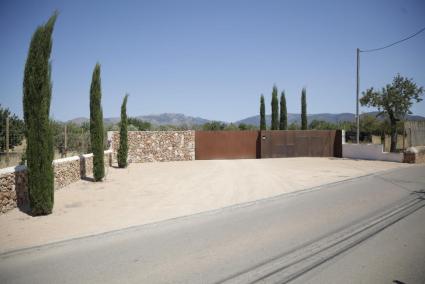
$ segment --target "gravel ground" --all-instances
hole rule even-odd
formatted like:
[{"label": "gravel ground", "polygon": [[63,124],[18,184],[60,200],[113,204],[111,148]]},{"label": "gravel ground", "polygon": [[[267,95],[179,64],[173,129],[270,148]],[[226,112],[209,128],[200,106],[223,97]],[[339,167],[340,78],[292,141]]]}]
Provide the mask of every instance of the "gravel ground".
[{"label": "gravel ground", "polygon": [[56,192],[54,209],[52,215],[40,217],[31,217],[17,209],[0,216],[0,252],[39,245],[62,240],[90,235],[197,213],[283,194],[381,171],[410,166],[406,164],[388,162],[324,158],[283,158],[277,159],[218,160],[132,164],[126,169],[109,168],[104,182],[96,183],[84,180],[70,185]]}]

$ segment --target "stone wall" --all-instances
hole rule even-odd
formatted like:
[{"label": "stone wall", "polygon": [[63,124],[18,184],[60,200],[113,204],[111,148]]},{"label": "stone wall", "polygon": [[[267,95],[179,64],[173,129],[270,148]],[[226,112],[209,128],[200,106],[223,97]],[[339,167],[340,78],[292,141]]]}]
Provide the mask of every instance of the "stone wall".
[{"label": "stone wall", "polygon": [[[128,153],[128,161],[131,163],[152,162],[161,161],[180,161],[195,160],[195,131],[128,131],[128,144],[129,148]],[[113,161],[116,162],[116,156],[119,146],[119,132],[114,131],[108,133],[113,153]]]},{"label": "stone wall", "polygon": [[20,207],[25,206],[28,202],[27,179],[27,174],[25,166],[17,166],[0,170],[0,214],[4,213],[18,206]]},{"label": "stone wall", "polygon": [[[24,207],[28,205],[27,175],[25,166],[18,166],[2,169],[0,171],[0,214],[8,211],[16,207]],[[76,156],[55,160],[53,161],[54,173],[54,182],[55,190],[59,189],[88,176],[92,175],[93,171],[93,154],[85,154],[87,155]],[[110,166],[112,162],[112,151],[110,150],[105,151],[105,165]]]},{"label": "stone wall", "polygon": [[419,146],[415,147],[411,147],[406,150],[404,154],[404,162],[407,163],[425,163],[425,146]]}]

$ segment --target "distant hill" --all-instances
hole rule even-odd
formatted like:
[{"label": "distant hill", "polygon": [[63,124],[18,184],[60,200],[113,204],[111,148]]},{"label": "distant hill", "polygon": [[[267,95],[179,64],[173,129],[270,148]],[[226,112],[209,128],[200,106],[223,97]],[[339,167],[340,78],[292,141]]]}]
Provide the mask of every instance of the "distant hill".
[{"label": "distant hill", "polygon": [[[336,123],[340,122],[349,121],[347,122],[355,121],[355,114],[349,113],[341,113],[337,114],[325,113],[318,114],[312,114],[308,115],[308,122],[315,120],[320,120],[325,121],[331,123]],[[260,115],[255,115],[257,116],[253,116],[234,122],[237,124],[242,123],[254,125],[259,126],[260,122]],[[300,114],[288,113],[288,124],[295,122],[296,124],[300,124],[301,120]],[[425,120],[425,117],[420,116],[416,115],[407,115],[408,120]],[[379,112],[369,112],[361,114],[361,116],[369,115],[376,116]],[[266,115],[266,119],[267,125],[271,125],[271,115]]]},{"label": "distant hill", "polygon": [[89,119],[85,117],[77,117],[79,118],[75,118],[67,121],[67,123],[73,123],[79,125],[80,125],[86,122],[89,122]]},{"label": "distant hill", "polygon": [[[180,126],[184,125],[188,126],[197,125],[201,125],[205,123],[211,121],[206,119],[198,117],[187,116],[183,114],[177,113],[164,113],[160,114],[145,115],[137,116],[138,119],[149,122],[154,125],[167,125]],[[86,122],[89,122],[89,119],[84,117],[79,117],[68,121],[75,124],[80,125]],[[104,118],[104,124],[114,124],[119,122],[121,118],[115,117],[108,118]]]},{"label": "distant hill", "polygon": [[[154,125],[166,125],[181,126],[185,125],[189,127],[195,125],[200,125],[212,121],[199,117],[188,116],[180,113],[161,113],[163,114],[141,115],[136,118],[149,122]],[[340,113],[336,114],[326,113],[322,113],[318,114],[312,114],[308,115],[308,121],[310,122],[314,120],[320,120],[332,123],[336,123],[346,121],[355,121],[355,115],[351,113]],[[259,126],[260,116],[256,115],[234,122],[236,124],[242,123]],[[294,123],[300,124],[301,119],[300,114],[290,113],[288,115],[288,124]],[[80,125],[85,122],[89,122],[89,119],[84,117],[79,117],[68,121]],[[120,118],[116,117],[112,117],[108,118],[104,118],[104,124],[114,124],[119,122]],[[425,120],[425,117],[417,115],[408,115],[408,120]],[[271,119],[271,114],[266,116],[267,125],[270,125]],[[376,116],[377,112],[362,113],[362,116],[367,115],[371,115]]]},{"label": "distant hill", "polygon": [[155,125],[169,125],[178,126],[185,125],[189,126],[196,125],[201,125],[210,121],[206,119],[198,117],[187,116],[183,114],[179,113],[161,113],[163,114],[151,115],[147,115],[137,116],[137,118],[143,120],[143,121],[147,121]]}]

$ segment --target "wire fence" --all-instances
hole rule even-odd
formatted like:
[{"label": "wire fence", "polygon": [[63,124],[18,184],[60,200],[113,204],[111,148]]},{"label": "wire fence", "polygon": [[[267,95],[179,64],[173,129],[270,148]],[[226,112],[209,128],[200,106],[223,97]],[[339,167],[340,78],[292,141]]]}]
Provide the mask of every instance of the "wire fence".
[{"label": "wire fence", "polygon": [[[90,132],[88,127],[83,125],[56,123],[58,122],[52,122],[52,128],[54,159],[62,158],[89,153],[91,152],[90,137]],[[26,157],[25,153],[27,144],[25,139],[24,130],[22,126],[18,128],[5,122],[1,124],[0,134],[0,168],[11,167],[16,166],[21,164],[25,164]],[[107,146],[107,140],[105,137],[105,149]]]}]

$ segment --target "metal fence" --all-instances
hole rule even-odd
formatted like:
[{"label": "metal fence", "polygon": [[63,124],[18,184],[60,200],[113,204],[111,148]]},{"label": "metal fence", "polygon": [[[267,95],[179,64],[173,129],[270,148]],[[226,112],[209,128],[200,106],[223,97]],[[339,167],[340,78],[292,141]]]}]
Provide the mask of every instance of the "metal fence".
[{"label": "metal fence", "polygon": [[342,136],[340,130],[310,130],[306,131],[288,130],[286,131],[196,131],[195,138],[195,157],[197,160],[220,159],[268,158],[279,157],[342,157]]},{"label": "metal fence", "polygon": [[261,158],[295,157],[342,157],[342,135],[341,130],[290,130],[288,131],[261,131]]},{"label": "metal fence", "polygon": [[17,120],[13,118],[9,120],[9,117],[2,117],[0,124],[0,168],[11,166],[19,165],[21,163],[24,156],[25,148],[26,147],[24,139],[24,129],[22,121]]},{"label": "metal fence", "polygon": [[260,158],[260,150],[259,131],[195,131],[195,159],[200,160],[223,159],[229,159]]}]

